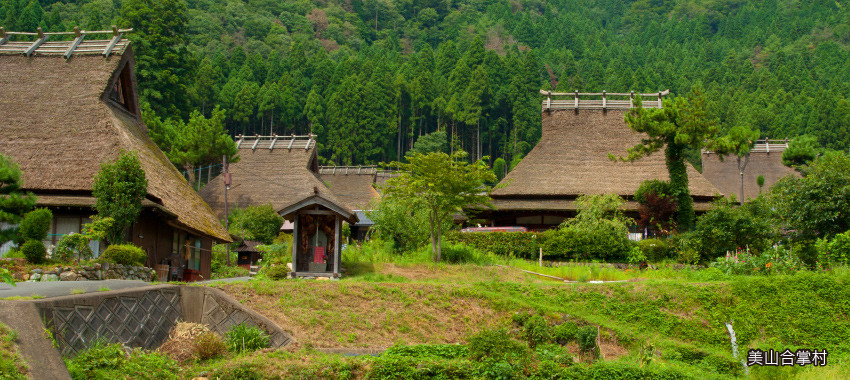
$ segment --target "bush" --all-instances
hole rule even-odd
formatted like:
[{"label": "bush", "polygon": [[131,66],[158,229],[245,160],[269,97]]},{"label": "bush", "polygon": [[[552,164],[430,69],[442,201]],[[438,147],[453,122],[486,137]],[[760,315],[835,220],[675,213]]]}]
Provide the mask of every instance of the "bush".
[{"label": "bush", "polygon": [[25,214],[23,219],[19,225],[19,242],[24,242],[28,240],[34,240],[41,241],[45,239],[50,228],[53,216],[51,211],[44,208],[36,209]]},{"label": "bush", "polygon": [[723,272],[730,275],[759,275],[782,274],[792,274],[805,269],[805,265],[799,257],[788,247],[780,246],[758,255],[743,253],[719,258],[710,264],[711,267],[718,268]]},{"label": "bush", "polygon": [[571,225],[557,232],[554,236],[547,239],[543,245],[544,254],[548,257],[554,257],[569,260],[597,260],[614,261],[626,259],[633,243],[628,239],[626,226],[618,221],[602,219],[594,226]]},{"label": "bush", "polygon": [[216,370],[211,378],[219,380],[258,380],[262,378],[259,372],[260,369],[253,366],[249,363],[239,363],[232,367],[227,367]]},{"label": "bush", "polygon": [[817,244],[818,252],[818,260],[822,265],[831,267],[844,266],[850,265],[850,230],[841,234],[836,235],[832,241],[824,239],[819,240]]},{"label": "bush", "polygon": [[394,345],[382,354],[382,357],[389,356],[420,358],[460,359],[468,356],[469,352],[466,345],[454,344],[419,344],[417,345]]},{"label": "bush", "polygon": [[143,265],[147,258],[146,252],[140,248],[130,244],[113,244],[106,249],[100,257],[101,261],[110,262],[118,264],[133,266],[139,266]]},{"label": "bush", "polygon": [[232,327],[231,330],[227,332],[226,337],[227,349],[232,352],[237,353],[247,352],[268,347],[270,343],[269,335],[264,331],[258,327],[245,325],[244,323]]},{"label": "bush", "polygon": [[289,268],[285,265],[275,265],[271,266],[264,266],[259,273],[260,274],[272,280],[281,280],[286,279],[290,272]]},{"label": "bush", "polygon": [[576,339],[576,336],[578,331],[578,327],[576,323],[571,321],[568,321],[556,326],[552,330],[553,340],[559,344],[564,345]]},{"label": "bush", "polygon": [[650,262],[657,262],[674,257],[674,252],[669,247],[666,241],[658,239],[645,239],[638,242],[638,246]]},{"label": "bush", "polygon": [[84,234],[71,233],[63,236],[58,242],[53,252],[53,258],[57,260],[65,262],[76,259],[80,260],[92,258],[92,252],[89,244],[91,240]]},{"label": "bush", "polygon": [[464,244],[485,252],[490,252],[500,256],[526,258],[537,258],[539,246],[539,237],[540,233],[526,232],[467,232],[452,231],[444,233],[444,241],[448,242]]},{"label": "bush", "polygon": [[628,262],[632,264],[638,264],[645,263],[648,259],[642,250],[637,246],[633,246],[630,250],[628,256]]},{"label": "bush", "polygon": [[237,208],[230,212],[228,218],[230,222],[229,228],[231,233],[242,237],[243,239],[259,241],[265,244],[270,244],[278,235],[284,220],[274,209],[269,203],[268,205],[252,206],[242,209]]},{"label": "bush", "polygon": [[442,259],[447,262],[455,264],[463,263],[486,264],[488,260],[484,253],[473,247],[463,244],[453,244],[445,244],[442,248]]},{"label": "bush", "polygon": [[533,348],[540,344],[545,343],[550,341],[552,337],[552,331],[545,318],[539,315],[535,315],[526,320],[524,328],[524,339],[528,342],[529,346]]},{"label": "bush", "polygon": [[29,263],[35,264],[39,264],[43,262],[46,256],[46,249],[41,241],[37,240],[28,240],[21,246],[20,250]]},{"label": "bush", "polygon": [[576,331],[576,341],[582,354],[589,354],[595,359],[598,355],[598,348],[596,342],[598,335],[598,330],[596,326],[583,326]]},{"label": "bush", "polygon": [[284,243],[284,242],[258,246],[258,250],[263,254],[262,262],[265,264],[284,265],[292,261],[291,239],[289,243]]},{"label": "bush", "polygon": [[202,360],[206,360],[221,357],[226,352],[227,348],[224,342],[220,336],[212,332],[206,332],[195,338],[194,345],[195,350],[198,356]]},{"label": "bush", "polygon": [[775,224],[768,218],[771,212],[762,198],[758,198],[739,207],[728,200],[723,199],[716,202],[710,210],[698,218],[693,234],[699,244],[699,250],[703,257],[710,260],[719,257],[725,257],[726,252],[730,252],[748,247],[750,251],[763,252],[773,245],[778,238],[778,230]]},{"label": "bush", "polygon": [[[227,245],[223,244],[217,244],[213,246],[211,256],[211,273],[217,273],[227,269]],[[232,248],[230,251],[230,261],[231,265],[235,265],[237,261],[238,255]]]},{"label": "bush", "polygon": [[527,346],[511,338],[507,330],[503,329],[496,329],[494,330],[485,330],[469,338],[468,347],[470,359],[477,361],[485,360],[516,363],[524,362],[528,359],[529,353]]},{"label": "bush", "polygon": [[131,352],[128,357],[121,344],[108,344],[102,341],[97,341],[88,349],[80,353],[72,359],[66,360],[66,365],[73,379],[178,379],[179,369],[175,361],[160,353],[143,351],[138,349]]},{"label": "bush", "polygon": [[233,265],[229,267],[225,266],[220,268],[217,272],[212,272],[212,278],[217,279],[228,278],[249,276],[249,270],[245,268],[238,266]]}]

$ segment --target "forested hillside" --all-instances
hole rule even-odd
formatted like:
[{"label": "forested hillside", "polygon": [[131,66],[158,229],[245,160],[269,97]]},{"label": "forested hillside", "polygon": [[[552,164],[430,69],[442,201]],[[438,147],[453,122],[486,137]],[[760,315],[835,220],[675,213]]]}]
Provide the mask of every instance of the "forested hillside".
[{"label": "forested hillside", "polygon": [[298,0],[82,0],[6,0],[0,10],[0,23],[8,30],[66,31],[76,26],[93,31],[113,24],[137,29],[131,34],[137,54],[139,83],[150,128],[160,144],[171,145],[177,118],[187,122],[194,109],[211,118],[216,106],[226,111],[213,119],[223,120],[231,134],[318,133],[323,163],[366,164],[392,160],[411,148],[418,136],[438,130],[448,131],[456,146],[478,156],[504,157],[508,162],[527,153],[540,137],[540,89],[595,91],[655,91],[667,89],[680,96],[696,85],[704,88],[712,113],[727,127],[746,123],[760,130],[763,137],[782,138],[811,133],[826,147],[844,150],[850,145],[850,13],[845,2],[780,0],[649,0],[627,1],[587,0]]}]

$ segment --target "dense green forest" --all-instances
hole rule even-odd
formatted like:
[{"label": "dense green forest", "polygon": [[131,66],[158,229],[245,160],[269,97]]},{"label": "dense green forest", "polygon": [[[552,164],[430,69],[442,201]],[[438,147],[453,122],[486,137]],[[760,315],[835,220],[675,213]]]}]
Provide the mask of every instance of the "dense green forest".
[{"label": "dense green forest", "polygon": [[711,112],[726,128],[744,124],[759,129],[762,137],[781,138],[810,134],[824,146],[845,151],[850,144],[850,13],[845,2],[782,0],[644,0],[630,1],[580,0],[308,0],[290,1],[268,0],[7,0],[0,9],[0,24],[11,30],[67,31],[77,25],[90,31],[114,25],[136,28],[130,36],[137,55],[137,73],[146,117],[159,143],[168,145],[171,134],[157,130],[189,121],[192,112],[223,121],[230,134],[317,134],[323,163],[366,164],[394,160],[412,147],[418,137],[437,130],[446,131],[455,147],[469,151],[472,156],[504,157],[508,162],[527,153],[540,137],[540,100],[538,89],[624,92],[669,90],[680,96],[696,85],[704,89]]}]

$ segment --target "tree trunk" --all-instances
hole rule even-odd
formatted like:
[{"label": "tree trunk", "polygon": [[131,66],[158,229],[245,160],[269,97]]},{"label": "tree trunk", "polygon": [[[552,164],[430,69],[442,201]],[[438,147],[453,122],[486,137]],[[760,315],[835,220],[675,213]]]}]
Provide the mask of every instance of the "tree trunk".
[{"label": "tree trunk", "polygon": [[439,262],[439,254],[438,249],[439,249],[437,241],[437,237],[435,229],[436,228],[435,223],[435,216],[433,210],[429,216],[430,229],[431,233],[432,257],[435,262]]},{"label": "tree trunk", "polygon": [[666,164],[670,178],[670,184],[677,197],[678,208],[677,213],[677,220],[678,228],[682,231],[687,231],[693,226],[694,218],[693,200],[689,192],[689,182],[684,154],[684,147],[672,141],[668,141],[666,145],[665,152]]},{"label": "tree trunk", "polygon": [[438,220],[437,223],[437,247],[436,258],[436,262],[440,262],[441,261],[442,239],[442,233],[440,220]]}]

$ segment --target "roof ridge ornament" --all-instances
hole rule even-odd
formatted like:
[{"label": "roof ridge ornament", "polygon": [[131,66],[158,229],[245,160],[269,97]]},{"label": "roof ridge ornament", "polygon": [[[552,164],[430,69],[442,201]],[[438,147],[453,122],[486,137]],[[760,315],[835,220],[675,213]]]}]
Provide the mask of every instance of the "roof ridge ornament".
[{"label": "roof ridge ornament", "polygon": [[[133,28],[121,29],[114,25],[111,30],[103,30],[87,31],[75,26],[73,31],[65,32],[45,32],[39,27],[36,32],[21,32],[7,31],[4,27],[0,27],[0,54],[21,54],[29,57],[35,55],[61,55],[67,60],[74,54],[88,54],[99,53],[106,57],[112,54],[121,54],[130,43],[124,36],[125,34],[133,31]],[[84,40],[88,35],[107,35],[112,35],[112,39],[104,40]],[[74,36],[74,40],[45,42],[53,36]],[[36,37],[34,41],[11,41],[14,36]]]}]

